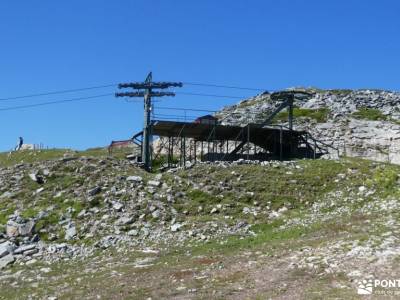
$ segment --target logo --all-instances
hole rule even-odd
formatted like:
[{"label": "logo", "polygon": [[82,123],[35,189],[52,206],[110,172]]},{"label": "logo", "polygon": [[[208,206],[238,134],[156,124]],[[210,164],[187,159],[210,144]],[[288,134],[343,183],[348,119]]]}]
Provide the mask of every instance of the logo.
[{"label": "logo", "polygon": [[367,277],[367,279],[361,280],[356,282],[357,286],[357,295],[370,295],[375,294],[373,295],[392,296],[400,296],[400,279],[374,279],[371,277]]},{"label": "logo", "polygon": [[359,281],[358,284],[357,293],[360,295],[370,295],[374,292],[373,291],[374,284],[372,279],[364,279],[366,280]]}]

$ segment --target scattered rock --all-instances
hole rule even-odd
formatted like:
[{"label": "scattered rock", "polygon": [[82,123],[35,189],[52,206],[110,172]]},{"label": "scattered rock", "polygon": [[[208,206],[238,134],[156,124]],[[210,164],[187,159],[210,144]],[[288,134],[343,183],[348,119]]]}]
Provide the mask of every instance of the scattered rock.
[{"label": "scattered rock", "polygon": [[5,192],[4,193],[0,195],[0,199],[9,198],[12,196],[12,193],[7,191]]},{"label": "scattered rock", "polygon": [[147,184],[151,186],[158,187],[162,184],[161,183],[160,181],[153,180],[149,180]]},{"label": "scattered rock", "polygon": [[5,268],[7,266],[13,263],[15,260],[14,256],[11,254],[7,254],[9,255],[4,256],[1,258],[0,259],[0,270]]},{"label": "scattered rock", "polygon": [[113,205],[113,209],[117,211],[121,211],[124,206],[122,203],[118,202],[114,202]]},{"label": "scattered rock", "polygon": [[38,183],[39,184],[43,184],[44,182],[44,181],[43,177],[39,176],[34,173],[31,173],[28,175],[31,180]]},{"label": "scattered rock", "polygon": [[14,248],[15,248],[14,244],[8,241],[7,241],[0,244],[0,259],[8,254],[12,253]]},{"label": "scattered rock", "polygon": [[67,228],[65,234],[65,238],[66,240],[70,240],[74,238],[77,235],[77,231],[75,226],[71,226]]},{"label": "scattered rock", "polygon": [[142,177],[138,176],[130,176],[125,179],[128,181],[129,181],[141,183],[143,181]]},{"label": "scattered rock", "polygon": [[132,224],[134,222],[134,218],[133,217],[125,216],[120,218],[115,222],[116,225],[120,225],[120,226]]},{"label": "scattered rock", "polygon": [[33,234],[34,226],[35,226],[35,222],[32,220],[29,221],[23,224],[20,224],[18,229],[19,231],[19,235],[24,236],[29,236]]},{"label": "scattered rock", "polygon": [[139,232],[135,229],[133,229],[127,232],[129,233],[126,233],[130,236],[138,236]]},{"label": "scattered rock", "polygon": [[51,268],[47,267],[43,267],[45,268],[41,268],[40,271],[43,273],[47,273],[51,272]]},{"label": "scattered rock", "polygon": [[100,193],[102,189],[102,188],[98,186],[94,188],[92,188],[92,189],[88,191],[88,195],[90,196],[94,196]]},{"label": "scattered rock", "polygon": [[179,223],[174,223],[176,224],[171,225],[171,227],[170,227],[172,232],[176,232],[180,230],[180,229],[183,225]]},{"label": "scattered rock", "polygon": [[6,225],[6,233],[8,237],[27,236],[32,235],[34,230],[35,222],[31,220],[25,223],[20,224],[13,221],[9,220]]},{"label": "scattered rock", "polygon": [[15,237],[19,235],[18,224],[14,222],[10,221],[8,221],[8,223],[6,225],[6,233],[8,237]]},{"label": "scattered rock", "polygon": [[215,207],[213,208],[212,208],[210,212],[212,214],[220,212],[219,211],[219,209]]},{"label": "scattered rock", "polygon": [[34,244],[27,244],[29,245],[24,245],[19,247],[14,250],[14,254],[20,254],[24,253],[28,251],[36,248],[36,245]]}]

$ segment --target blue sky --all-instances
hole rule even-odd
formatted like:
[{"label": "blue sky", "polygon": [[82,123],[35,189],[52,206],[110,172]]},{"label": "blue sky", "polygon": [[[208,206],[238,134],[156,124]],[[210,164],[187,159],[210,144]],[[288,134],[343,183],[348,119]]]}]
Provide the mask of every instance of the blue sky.
[{"label": "blue sky", "polygon": [[[149,70],[153,71],[154,80],[194,82],[262,88],[274,90],[294,86],[314,86],[324,88],[377,88],[400,90],[399,74],[400,64],[399,16],[400,2],[395,0],[366,1],[362,0],[338,0],[332,1],[310,0],[255,0],[251,1],[213,0],[192,1],[132,0],[107,1],[103,0],[35,1],[22,0],[18,1],[5,0],[0,2],[0,98],[122,82],[143,80]],[[1,136],[0,151],[6,151],[14,146],[19,135],[28,143],[42,143],[51,147],[65,147],[77,149],[106,145],[112,140],[128,138],[142,127],[143,106],[140,102],[132,104],[111,96],[100,99],[11,111],[0,111]],[[165,98],[155,105],[210,109],[214,110],[240,100],[232,99],[178,95],[174,98]],[[0,102],[0,108],[116,92],[117,88],[110,88]],[[186,92],[241,96],[250,96],[257,92],[203,87],[185,86],[180,92]]]}]

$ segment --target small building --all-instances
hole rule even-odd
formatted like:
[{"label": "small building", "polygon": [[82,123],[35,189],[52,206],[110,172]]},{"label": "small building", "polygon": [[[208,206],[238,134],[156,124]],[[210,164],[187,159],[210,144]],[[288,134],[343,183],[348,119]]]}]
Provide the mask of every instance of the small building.
[{"label": "small building", "polygon": [[215,117],[211,115],[207,115],[199,117],[193,122],[199,124],[217,125],[218,123],[218,119]]}]

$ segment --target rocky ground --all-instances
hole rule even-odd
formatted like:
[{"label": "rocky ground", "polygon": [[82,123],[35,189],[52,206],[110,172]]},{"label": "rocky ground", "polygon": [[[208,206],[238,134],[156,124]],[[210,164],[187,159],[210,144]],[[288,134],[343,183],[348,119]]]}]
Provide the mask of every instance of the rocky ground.
[{"label": "rocky ground", "polygon": [[285,162],[267,162],[201,163],[186,169],[173,169],[163,173],[146,173],[124,158],[107,156],[101,151],[76,152],[49,150],[0,155],[0,299],[62,299],[66,298],[109,299],[161,299],[262,299],[269,298],[296,299],[357,298],[357,281],[370,278],[398,279],[399,275],[398,262],[400,257],[399,196],[400,166],[358,159],[324,160],[305,160]]}]

